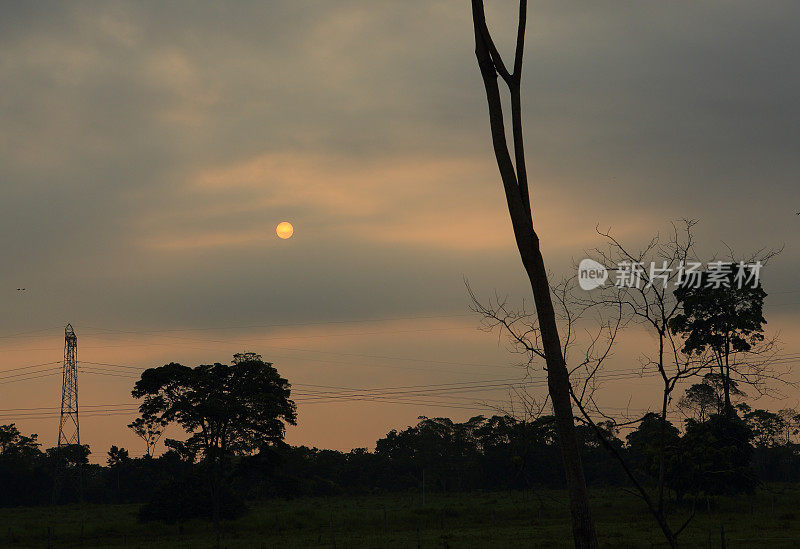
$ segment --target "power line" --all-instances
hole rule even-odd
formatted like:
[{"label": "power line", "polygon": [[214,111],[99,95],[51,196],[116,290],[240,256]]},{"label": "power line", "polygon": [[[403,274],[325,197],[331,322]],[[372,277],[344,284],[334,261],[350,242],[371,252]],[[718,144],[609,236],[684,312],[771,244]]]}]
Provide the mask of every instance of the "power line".
[{"label": "power line", "polygon": [[32,365],[25,366],[9,369],[4,370],[0,370],[0,374],[8,372],[40,367],[42,366],[54,364],[60,364],[61,361],[54,361]]},{"label": "power line", "polygon": [[40,370],[36,370],[25,372],[21,372],[16,374],[12,374],[7,376],[0,376],[0,380],[10,379],[22,376],[27,376],[32,374],[36,374],[44,372],[59,370],[62,369],[59,367],[50,367],[52,368],[47,368]]},{"label": "power line", "polygon": [[[654,372],[646,373],[639,369],[604,369],[595,374],[595,378],[599,380],[619,379],[654,376],[659,374]],[[8,383],[38,379],[49,375],[53,375],[58,368],[35,370],[0,377],[0,385]],[[108,375],[116,377],[124,377],[132,379],[138,378],[138,375],[124,375],[122,371],[108,370],[103,368],[83,367],[82,370],[97,375]],[[113,368],[119,368],[133,372],[140,373],[147,368],[108,363],[81,361],[82,364],[87,364],[107,366]],[[780,355],[777,359],[772,361],[773,364],[790,364],[800,361],[800,355],[799,354]],[[31,369],[51,364],[55,364],[59,362],[50,362],[5,370],[1,373]],[[369,366],[379,366],[391,367],[387,365],[370,364]],[[303,386],[296,382],[295,386]],[[575,376],[578,381],[581,376]],[[405,359],[409,357],[396,357]],[[421,361],[424,359],[412,359]],[[438,369],[441,373],[444,370]],[[351,363],[341,362],[345,364]]]},{"label": "power line", "polygon": [[141,367],[132,366],[109,363],[96,362],[86,361],[80,361],[81,364],[86,364],[104,366],[110,366],[127,369],[135,370],[139,372],[143,371]]},{"label": "power line", "polygon": [[[138,406],[138,404],[132,403],[109,403],[111,404],[88,405],[81,405],[81,409],[92,408],[120,407],[125,406]],[[17,408],[12,408],[0,409],[0,412],[17,411],[24,411],[47,410],[57,410],[60,408],[56,407],[49,406],[47,407]]]},{"label": "power line", "polygon": [[0,385],[2,385],[19,382],[37,379],[45,377],[59,375],[61,372],[57,370],[52,372],[39,375],[32,376],[30,377],[17,379],[6,381],[0,381]]},{"label": "power line", "polygon": [[[304,390],[294,391],[293,396],[299,402],[349,400],[366,400],[394,398],[443,397],[470,392],[502,389],[516,387],[541,386],[546,385],[546,380],[497,379],[499,380],[486,380],[480,383],[472,382],[464,382],[440,384],[431,384],[370,388],[352,388],[298,383],[293,385],[329,389],[333,390],[322,391]],[[637,373],[630,373],[620,372],[606,376],[616,379],[642,377]],[[127,406],[138,407],[134,404],[118,403],[120,404],[93,405],[85,407],[118,407]],[[33,411],[50,409],[42,407],[33,409],[20,408],[0,410],[1,411]],[[96,373],[89,370],[87,373]]]}]

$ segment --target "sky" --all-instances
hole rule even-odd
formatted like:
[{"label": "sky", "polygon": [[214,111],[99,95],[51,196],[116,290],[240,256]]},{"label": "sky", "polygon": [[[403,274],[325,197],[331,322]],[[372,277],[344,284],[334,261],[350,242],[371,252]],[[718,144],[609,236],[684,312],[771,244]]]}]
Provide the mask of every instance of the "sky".
[{"label": "sky", "polygon": [[[286,432],[288,442],[344,450],[373,445],[386,432],[413,424],[419,415],[467,418],[508,401],[501,381],[520,377],[519,358],[470,311],[465,278],[479,296],[508,295],[512,304],[531,300],[514,242],[491,146],[484,92],[476,64],[469,4],[457,1],[286,1],[264,3],[48,2],[3,4],[0,24],[0,422],[14,422],[25,432],[37,432],[45,448],[56,443],[64,325],[71,321],[78,336],[82,441],[91,444],[95,461],[114,443],[138,455],[144,448],[126,428],[136,406],[129,393],[138,371],[173,361],[191,365],[229,361],[235,351],[257,351],[295,385],[300,423]],[[800,71],[795,59],[800,4],[775,0],[767,9],[754,2],[551,2],[530,2],[523,82],[524,123],[535,223],[553,279],[572,273],[574,262],[601,243],[594,228],[606,228],[634,247],[667,230],[673,219],[698,218],[697,242],[708,257],[728,245],[743,254],[765,247],[784,250],[762,273],[770,333],[780,333],[786,356],[799,352],[800,199],[797,183]],[[313,391],[343,388],[432,387],[470,382],[484,389],[391,399],[320,399]],[[647,379],[605,384],[601,398],[611,407],[647,408],[654,399]],[[488,0],[487,17],[500,49],[508,56],[515,36],[515,3]],[[615,367],[635,367],[648,337],[631,332],[615,351]],[[276,238],[275,225],[290,220],[296,231],[288,241]],[[764,406],[797,406],[800,398],[793,388],[782,401]]]}]

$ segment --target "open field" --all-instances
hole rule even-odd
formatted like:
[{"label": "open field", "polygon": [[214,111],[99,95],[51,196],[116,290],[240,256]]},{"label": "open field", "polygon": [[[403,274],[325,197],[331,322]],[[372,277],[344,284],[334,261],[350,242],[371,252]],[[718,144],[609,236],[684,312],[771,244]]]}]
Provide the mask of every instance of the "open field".
[{"label": "open field", "polygon": [[[542,490],[531,492],[503,492],[456,494],[428,494],[424,507],[419,493],[356,497],[309,498],[253,503],[247,516],[225,524],[224,548],[324,547],[351,548],[430,548],[571,547],[565,493],[558,491]],[[156,523],[142,524],[136,520],[137,505],[88,505],[80,507],[0,509],[0,547],[48,547],[48,525],[53,524],[51,547],[212,548],[214,533],[209,523],[194,521],[181,526]],[[800,536],[800,486],[772,486],[761,490],[753,497],[721,498],[699,505],[694,520],[680,538],[686,547],[720,547],[723,526],[728,547],[796,547]],[[621,489],[595,489],[591,491],[601,546],[610,547],[665,547],[654,523],[637,497]]]}]

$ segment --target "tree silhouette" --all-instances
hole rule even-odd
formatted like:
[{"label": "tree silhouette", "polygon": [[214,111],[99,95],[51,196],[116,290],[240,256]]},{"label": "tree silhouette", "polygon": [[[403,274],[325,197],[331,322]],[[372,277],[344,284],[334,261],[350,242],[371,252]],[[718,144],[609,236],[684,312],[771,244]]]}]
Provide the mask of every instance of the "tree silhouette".
[{"label": "tree silhouette", "polygon": [[37,441],[37,435],[33,434],[29,436],[22,435],[14,423],[4,425],[0,425],[0,454],[7,456],[12,456],[23,457],[38,453],[38,448],[40,445]]},{"label": "tree silhouette", "polygon": [[712,271],[704,271],[694,284],[688,279],[674,291],[683,309],[670,323],[670,329],[684,338],[683,352],[688,355],[710,354],[722,377],[723,389],[723,413],[727,415],[733,412],[731,401],[731,372],[745,365],[734,360],[737,353],[749,353],[757,343],[764,341],[763,328],[766,323],[763,314],[763,303],[766,295],[759,282],[751,285],[736,277],[741,275],[749,278],[754,274],[743,265],[740,270],[728,264],[729,268],[721,278],[715,279]]},{"label": "tree silhouette", "polygon": [[631,455],[630,460],[638,470],[655,479],[660,479],[663,475],[664,483],[680,494],[687,488],[682,480],[679,445],[680,441],[680,434],[677,428],[668,421],[664,421],[660,414],[648,413],[644,417],[636,429],[627,435],[628,449]]},{"label": "tree silhouette", "polygon": [[[595,548],[598,544],[589,504],[584,472],[578,447],[571,401],[569,375],[565,363],[552,300],[548,276],[540,246],[539,236],[534,228],[528,185],[523,139],[521,105],[521,82],[527,9],[527,0],[520,0],[517,36],[513,72],[507,70],[492,40],[486,23],[483,0],[472,0],[472,11],[475,41],[475,53],[482,77],[487,98],[493,147],[499,169],[518,250],[532,289],[547,368],[548,386],[554,412],[567,482],[573,526],[573,535],[576,547]],[[506,135],[504,117],[498,82],[498,75],[506,84],[510,94],[514,162],[511,157]]]},{"label": "tree silhouette", "polygon": [[751,410],[747,410],[743,417],[744,420],[752,432],[752,441],[757,448],[767,448],[776,447],[782,444],[784,434],[786,426],[784,420],[779,413],[775,413],[761,409],[755,409]]},{"label": "tree silhouette", "polygon": [[55,462],[60,464],[65,467],[74,468],[88,464],[88,456],[92,454],[88,444],[70,444],[60,447],[53,447],[46,450],[46,455]]},{"label": "tree silhouette", "polygon": [[107,454],[107,463],[109,467],[113,468],[123,464],[130,460],[129,453],[126,449],[117,447],[116,445],[112,445],[110,449]]},{"label": "tree silhouette", "polygon": [[[686,389],[684,396],[679,401],[678,408],[689,413],[700,422],[704,422],[713,414],[722,414],[724,407],[724,384],[722,375],[715,372],[708,372],[703,378],[701,383],[694,384]],[[730,397],[746,397],[745,393],[738,388],[738,383],[734,380],[730,380],[729,391]]]},{"label": "tree silhouette", "polygon": [[129,453],[126,449],[117,447],[116,445],[112,445],[107,454],[107,464],[115,474],[116,480],[116,485],[117,497],[119,500],[120,488],[120,470],[126,463],[130,461]]},{"label": "tree silhouette", "polygon": [[797,410],[790,408],[782,409],[778,412],[783,422],[785,438],[784,442],[788,445],[791,441],[791,437],[800,433],[800,414]]},{"label": "tree silhouette", "polygon": [[214,507],[214,518],[218,542],[220,533],[220,505],[221,483],[225,476],[227,460],[232,455],[246,455],[264,446],[283,440],[286,423],[296,425],[296,406],[290,399],[290,385],[271,364],[255,355],[229,366],[218,363],[192,368],[175,363],[145,370],[132,391],[134,398],[144,398],[139,410],[143,421],[179,425],[190,435],[184,443],[186,450],[202,455],[209,470],[209,478]]},{"label": "tree silhouette", "polygon": [[753,450],[749,443],[752,433],[748,425],[733,410],[728,414],[714,414],[705,422],[701,423],[691,419],[686,420],[685,433],[681,440],[680,446],[690,485],[694,491],[709,494],[735,494],[752,492],[757,482],[751,463]]},{"label": "tree silhouette", "polygon": [[164,428],[167,424],[164,419],[151,416],[146,417],[139,417],[127,426],[146,443],[146,456],[149,458],[153,456],[154,449],[164,432]]}]

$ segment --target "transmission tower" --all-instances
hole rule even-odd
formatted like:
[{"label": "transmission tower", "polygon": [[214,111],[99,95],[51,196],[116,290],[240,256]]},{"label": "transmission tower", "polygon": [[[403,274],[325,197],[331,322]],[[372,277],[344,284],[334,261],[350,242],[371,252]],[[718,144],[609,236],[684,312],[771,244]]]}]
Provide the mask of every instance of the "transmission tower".
[{"label": "transmission tower", "polygon": [[56,468],[53,487],[53,504],[64,502],[82,501],[82,463],[80,459],[80,438],[78,406],[77,338],[71,324],[67,324],[65,331],[65,338],[60,418],[58,440],[56,451]]},{"label": "transmission tower", "polygon": [[65,331],[65,339],[63,369],[60,422],[58,440],[59,451],[63,446],[80,445],[78,407],[78,383],[77,360],[77,338],[71,324],[67,324]]}]

